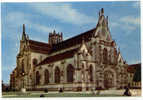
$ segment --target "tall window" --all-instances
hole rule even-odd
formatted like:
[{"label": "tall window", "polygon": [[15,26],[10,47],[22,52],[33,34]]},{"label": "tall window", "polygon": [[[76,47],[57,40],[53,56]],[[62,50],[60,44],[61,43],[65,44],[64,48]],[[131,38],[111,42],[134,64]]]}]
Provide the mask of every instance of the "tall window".
[{"label": "tall window", "polygon": [[74,74],[74,68],[70,63],[67,67],[67,82],[72,83],[74,80],[73,76]]},{"label": "tall window", "polygon": [[107,62],[108,58],[107,60],[108,54],[107,50],[108,49],[104,48],[103,53],[103,62],[105,65],[108,61]]},{"label": "tall window", "polygon": [[24,73],[24,58],[22,61],[22,73]]},{"label": "tall window", "polygon": [[60,71],[59,67],[56,67],[55,70],[55,83],[60,83]]},{"label": "tall window", "polygon": [[48,84],[49,82],[49,71],[46,69],[44,73],[45,78],[44,76],[45,80],[45,84]]},{"label": "tall window", "polygon": [[93,68],[91,64],[89,68],[90,81],[91,82],[93,82]]},{"label": "tall window", "polygon": [[36,85],[39,85],[40,83],[40,75],[38,70],[36,73]]}]

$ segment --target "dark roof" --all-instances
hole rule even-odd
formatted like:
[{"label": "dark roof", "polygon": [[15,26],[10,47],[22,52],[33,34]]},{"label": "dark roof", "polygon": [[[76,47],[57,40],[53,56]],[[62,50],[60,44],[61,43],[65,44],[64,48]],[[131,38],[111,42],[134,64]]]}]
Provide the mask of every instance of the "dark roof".
[{"label": "dark roof", "polygon": [[50,63],[61,60],[68,58],[69,58],[73,57],[75,53],[79,48],[75,48],[77,49],[73,49],[59,54],[52,56],[48,57],[38,64],[37,66]]},{"label": "dark roof", "polygon": [[94,28],[86,32],[80,34],[76,36],[69,39],[63,41],[57,44],[53,45],[52,49],[51,49],[50,53],[57,52],[57,51],[65,49],[73,46],[81,43],[84,38],[85,42],[89,41],[93,35],[93,32],[95,32],[96,28]]},{"label": "dark roof", "polygon": [[51,47],[48,43],[38,42],[40,41],[29,40],[29,46],[31,51],[45,54],[48,54],[51,48]]},{"label": "dark roof", "polygon": [[141,67],[141,63],[137,64],[135,64],[129,65],[129,67],[127,69],[128,72],[131,73],[135,73],[137,68],[140,67]]}]

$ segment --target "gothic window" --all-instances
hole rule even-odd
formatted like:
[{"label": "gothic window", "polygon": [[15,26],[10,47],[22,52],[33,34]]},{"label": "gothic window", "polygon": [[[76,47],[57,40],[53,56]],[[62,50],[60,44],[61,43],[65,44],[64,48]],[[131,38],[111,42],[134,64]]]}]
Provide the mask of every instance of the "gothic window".
[{"label": "gothic window", "polygon": [[108,59],[107,60],[108,54],[107,50],[108,49],[104,48],[103,53],[103,63],[106,64]]},{"label": "gothic window", "polygon": [[74,80],[73,76],[74,74],[74,68],[70,63],[67,67],[67,82],[72,83]]},{"label": "gothic window", "polygon": [[40,74],[38,70],[36,73],[36,85],[39,85],[40,83]]},{"label": "gothic window", "polygon": [[44,79],[45,77],[45,84],[48,84],[49,82],[49,72],[46,68],[44,75],[45,75]]},{"label": "gothic window", "polygon": [[37,65],[38,62],[36,58],[33,59],[33,64],[34,66]]},{"label": "gothic window", "polygon": [[91,64],[89,68],[90,81],[91,82],[93,82],[93,68]]},{"label": "gothic window", "polygon": [[55,83],[60,83],[60,70],[58,66],[55,68]]},{"label": "gothic window", "polygon": [[24,58],[22,61],[22,73],[24,73]]}]

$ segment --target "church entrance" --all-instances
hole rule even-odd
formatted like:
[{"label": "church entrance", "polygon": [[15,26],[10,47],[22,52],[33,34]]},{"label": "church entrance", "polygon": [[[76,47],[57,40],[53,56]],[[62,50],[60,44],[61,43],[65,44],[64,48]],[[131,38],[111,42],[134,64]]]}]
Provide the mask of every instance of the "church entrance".
[{"label": "church entrance", "polygon": [[105,71],[104,74],[104,85],[105,89],[113,88],[114,86],[114,75],[112,71]]}]

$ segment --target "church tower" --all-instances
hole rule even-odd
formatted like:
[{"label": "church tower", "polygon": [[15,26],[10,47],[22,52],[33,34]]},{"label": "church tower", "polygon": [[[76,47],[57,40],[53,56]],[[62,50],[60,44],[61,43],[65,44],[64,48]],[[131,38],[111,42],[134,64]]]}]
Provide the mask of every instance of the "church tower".
[{"label": "church tower", "polygon": [[62,32],[60,33],[56,33],[55,29],[52,33],[49,33],[49,44],[51,45],[56,44],[63,41],[63,36]]}]

